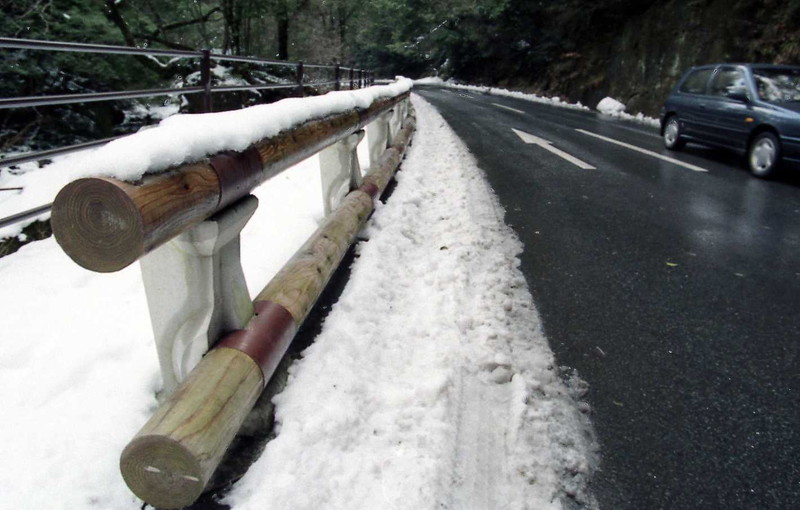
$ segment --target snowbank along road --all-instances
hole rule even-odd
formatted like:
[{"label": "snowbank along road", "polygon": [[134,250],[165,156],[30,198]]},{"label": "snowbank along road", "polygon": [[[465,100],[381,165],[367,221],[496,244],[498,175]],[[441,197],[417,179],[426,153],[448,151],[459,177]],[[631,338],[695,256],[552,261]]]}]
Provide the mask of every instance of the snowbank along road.
[{"label": "snowbank along road", "polygon": [[503,223],[502,211],[471,156],[443,120],[426,102],[414,99],[420,125],[390,201],[377,212],[367,230],[347,287],[325,321],[323,332],[292,368],[287,390],[277,398],[278,435],[225,501],[238,509],[262,508],[266,501],[274,508],[376,508],[407,509],[566,508],[573,502],[590,507],[595,505],[586,485],[593,468],[593,442],[587,419],[573,397],[582,390],[576,378],[571,391],[563,382],[541,329],[537,314],[519,268],[520,241]]},{"label": "snowbank along road", "polygon": [[520,263],[542,317],[543,327],[560,363],[576,367],[591,389],[588,396],[601,453],[600,467],[592,486],[602,509],[689,508],[793,508],[800,499],[800,417],[798,405],[800,312],[800,172],[772,182],[751,178],[736,155],[691,145],[677,154],[664,150],[656,129],[586,111],[560,108],[472,91],[420,87],[415,91],[431,102],[470,149],[507,212],[507,219],[525,246]]},{"label": "snowbank along road", "polygon": [[[521,242],[503,222],[503,211],[472,156],[432,107],[415,96],[419,127],[391,199],[376,211],[357,250],[350,283],[326,319],[321,335],[292,368],[288,387],[277,398],[277,435],[244,478],[230,490],[223,502],[233,508],[318,509],[556,509],[597,506],[588,485],[595,467],[595,445],[585,404],[579,403],[586,387],[575,374],[561,369],[550,351],[520,267]],[[7,418],[0,421],[0,433],[16,440],[0,443],[0,509],[138,509],[143,506],[125,487],[118,470],[119,452],[155,408],[159,377],[139,271],[134,265],[114,274],[90,273],[73,264],[50,239],[33,243],[0,260],[0,305],[5,338],[22,340],[0,342],[0,403]],[[259,289],[316,227],[322,212],[319,172],[314,157],[259,187],[260,208],[242,234],[242,261],[251,288]]]}]

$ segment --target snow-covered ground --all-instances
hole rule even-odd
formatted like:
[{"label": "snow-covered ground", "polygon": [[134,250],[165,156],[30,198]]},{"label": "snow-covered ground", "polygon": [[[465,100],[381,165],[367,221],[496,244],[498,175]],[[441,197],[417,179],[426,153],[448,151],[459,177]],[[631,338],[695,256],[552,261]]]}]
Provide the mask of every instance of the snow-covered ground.
[{"label": "snow-covered ground", "polygon": [[[277,436],[225,500],[235,508],[418,509],[565,508],[569,499],[595,506],[587,484],[594,468],[596,449],[577,377],[566,385],[548,346],[534,305],[518,267],[521,244],[503,221],[503,212],[468,150],[430,105],[414,96],[419,126],[391,199],[377,210],[366,230],[347,288],[328,316],[319,337],[292,368],[286,391],[276,397]],[[119,452],[154,410],[160,380],[142,284],[135,265],[113,274],[93,274],[73,264],[50,239],[28,245],[0,260],[0,324],[4,337],[0,344],[0,433],[7,439],[0,444],[0,509],[140,509],[142,504],[126,489],[118,470]],[[323,215],[317,158],[311,158],[257,189],[262,205],[243,233],[243,267],[254,295],[314,229]]]}]

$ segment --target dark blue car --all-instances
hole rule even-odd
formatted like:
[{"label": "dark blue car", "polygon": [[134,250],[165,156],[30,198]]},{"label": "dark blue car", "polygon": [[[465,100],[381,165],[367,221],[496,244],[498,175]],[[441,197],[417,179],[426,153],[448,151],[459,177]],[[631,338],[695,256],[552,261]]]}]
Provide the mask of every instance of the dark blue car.
[{"label": "dark blue car", "polygon": [[661,131],[666,149],[679,150],[687,141],[745,151],[750,172],[759,177],[768,177],[775,172],[782,161],[800,162],[800,66],[765,65],[761,64],[717,64],[691,68],[683,77],[667,99],[661,113]]}]

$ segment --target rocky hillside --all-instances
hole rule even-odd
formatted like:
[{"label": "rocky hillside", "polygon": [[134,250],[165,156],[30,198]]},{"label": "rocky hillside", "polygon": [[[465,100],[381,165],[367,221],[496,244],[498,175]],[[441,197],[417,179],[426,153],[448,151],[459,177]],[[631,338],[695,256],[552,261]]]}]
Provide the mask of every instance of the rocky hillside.
[{"label": "rocky hillside", "polygon": [[[615,97],[628,105],[628,111],[641,111],[651,115],[657,114],[665,97],[685,70],[690,66],[718,62],[760,62],[800,64],[800,1],[756,0],[672,0],[662,4],[657,4],[615,26],[599,27],[592,31],[571,34],[576,40],[575,51],[563,53],[546,70],[542,77],[531,82],[529,86],[540,92],[565,96],[592,106],[605,96]],[[508,83],[519,82],[519,77],[507,77]]]}]

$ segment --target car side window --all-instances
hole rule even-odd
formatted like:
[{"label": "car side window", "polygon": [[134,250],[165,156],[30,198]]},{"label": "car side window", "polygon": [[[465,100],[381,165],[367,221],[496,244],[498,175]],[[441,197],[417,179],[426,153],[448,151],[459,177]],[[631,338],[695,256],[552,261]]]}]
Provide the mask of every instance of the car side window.
[{"label": "car side window", "polygon": [[684,80],[679,89],[681,92],[695,94],[705,94],[706,85],[711,74],[712,70],[710,69],[700,69],[694,71]]},{"label": "car side window", "polygon": [[712,95],[725,97],[734,92],[745,90],[745,82],[744,75],[738,70],[734,68],[719,68],[711,81],[709,93]]}]

